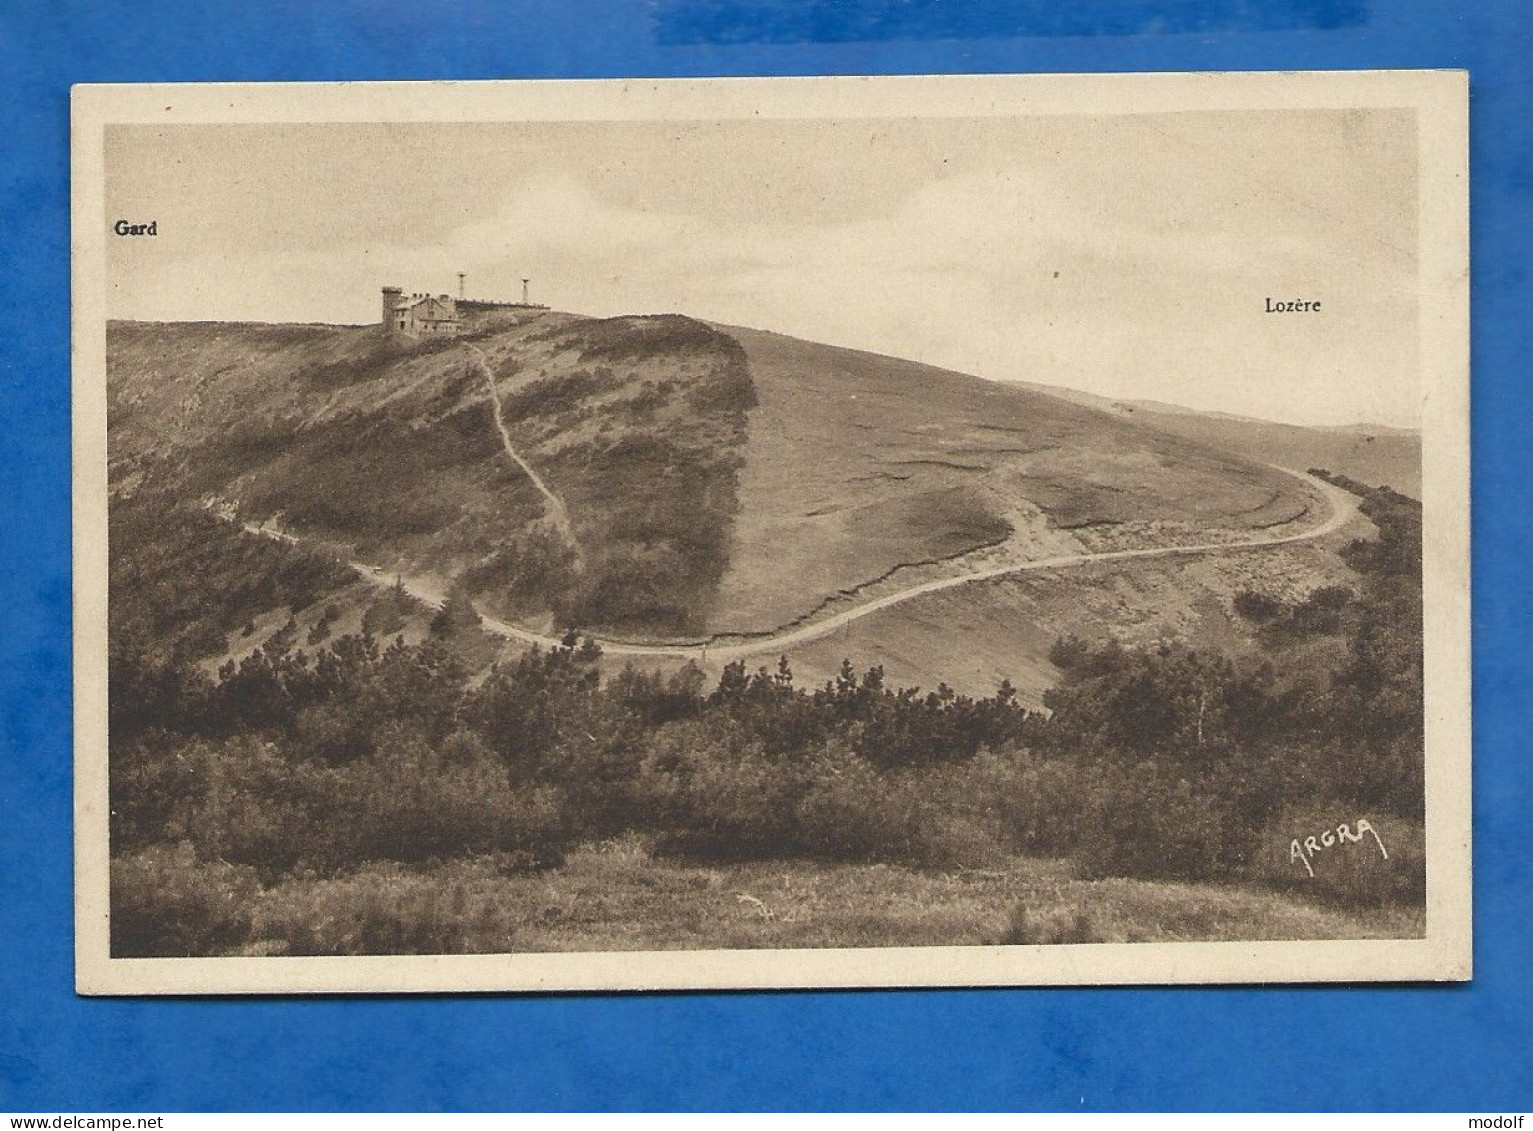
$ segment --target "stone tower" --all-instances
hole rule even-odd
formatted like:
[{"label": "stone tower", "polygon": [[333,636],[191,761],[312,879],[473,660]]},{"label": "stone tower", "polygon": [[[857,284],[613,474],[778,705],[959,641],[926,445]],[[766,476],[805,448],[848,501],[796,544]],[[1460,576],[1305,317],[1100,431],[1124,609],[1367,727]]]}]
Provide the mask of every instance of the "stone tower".
[{"label": "stone tower", "polygon": [[385,335],[397,333],[398,329],[395,314],[395,310],[402,299],[403,292],[401,288],[396,286],[384,286],[382,290],[382,308],[381,327]]}]

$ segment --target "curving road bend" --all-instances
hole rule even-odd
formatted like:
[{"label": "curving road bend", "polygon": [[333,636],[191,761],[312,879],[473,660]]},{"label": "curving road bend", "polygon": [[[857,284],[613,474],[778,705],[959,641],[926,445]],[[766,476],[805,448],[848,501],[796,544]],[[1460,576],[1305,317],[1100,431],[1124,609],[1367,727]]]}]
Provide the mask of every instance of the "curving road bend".
[{"label": "curving road bend", "polygon": [[[1289,545],[1323,537],[1340,529],[1356,512],[1359,500],[1349,493],[1313,476],[1285,468],[1277,469],[1320,491],[1332,511],[1322,524],[1296,533],[1235,541],[1067,555],[993,567],[924,582],[854,606],[821,620],[766,636],[743,639],[723,634],[708,641],[646,644],[609,640],[593,635],[605,654],[616,656],[707,659],[724,662],[780,651],[822,638],[855,621],[922,596],[996,578],[1035,571],[1059,570],[1108,562],[1188,556]],[[495,636],[548,648],[559,646],[560,640],[484,615],[481,626]],[[432,607],[440,607],[444,599],[441,591],[419,580],[401,579],[400,584],[411,596]],[[366,580],[383,587],[396,583],[377,567],[352,561],[351,566]],[[270,526],[247,526],[246,530],[295,543],[299,540]],[[507,443],[508,450],[520,465],[521,461]]]},{"label": "curving road bend", "polygon": [[819,639],[863,617],[925,595],[995,578],[1034,571],[1055,570],[1115,561],[1195,555],[1245,549],[1281,546],[1321,538],[1337,530],[1353,517],[1359,503],[1355,496],[1322,480],[1285,468],[1277,469],[1321,490],[1331,508],[1331,515],[1317,527],[1291,534],[1239,541],[1113,551],[1062,556],[999,566],[927,581],[860,604],[824,619],[773,635],[741,640],[730,640],[727,633],[711,642],[668,645],[649,645],[611,642],[595,637],[607,654],[639,656],[704,656],[724,662],[768,652],[774,652]]}]

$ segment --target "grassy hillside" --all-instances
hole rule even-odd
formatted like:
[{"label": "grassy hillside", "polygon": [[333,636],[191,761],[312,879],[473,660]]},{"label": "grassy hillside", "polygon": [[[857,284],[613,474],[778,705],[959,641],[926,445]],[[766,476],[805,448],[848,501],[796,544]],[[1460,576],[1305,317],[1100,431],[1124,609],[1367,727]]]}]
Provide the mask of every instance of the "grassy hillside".
[{"label": "grassy hillside", "polygon": [[[1060,674],[1048,658],[1051,643],[1068,634],[1144,647],[1166,639],[1238,654],[1252,651],[1252,628],[1233,613],[1234,598],[1245,589],[1257,588],[1297,600],[1322,586],[1356,586],[1356,576],[1337,552],[1352,538],[1371,536],[1371,524],[1359,518],[1332,537],[1316,542],[1234,553],[1101,564],[1056,572],[1024,573],[919,597],[887,613],[860,619],[828,636],[788,651],[789,659],[807,683],[831,679],[845,658],[859,668],[880,663],[893,684],[933,688],[941,681],[963,694],[987,695],[1008,679],[1021,701],[1037,709]],[[761,657],[756,663],[775,663],[776,653]]]},{"label": "grassy hillside", "polygon": [[[569,628],[653,640],[769,631],[929,577],[1065,554],[1230,539],[1306,524],[1316,501],[1303,485],[1263,462],[1295,463],[1258,444],[1252,458],[1129,417],[1027,387],[990,382],[906,361],[673,316],[590,319],[562,313],[497,313],[480,318],[461,339],[416,344],[381,338],[373,327],[121,323],[109,327],[110,453],[114,490],[156,487],[283,530],[439,594],[460,590],[484,612],[549,634]],[[556,496],[559,514],[503,447],[489,397],[492,380],[507,440]],[[1002,653],[969,665],[976,676],[1038,655],[1014,636]]]},{"label": "grassy hillside", "polygon": [[[575,624],[612,631],[687,633],[706,618],[724,564],[736,503],[735,476],[752,390],[739,349],[727,336],[680,316],[596,321],[553,313],[484,321],[461,339],[419,343],[381,338],[375,328],[243,324],[112,324],[108,336],[110,462],[114,491],[157,489],[216,505],[248,522],[272,522],[312,543],[333,545],[342,555],[467,591],[481,607],[547,629]],[[545,499],[505,451],[495,426],[486,373],[492,374],[509,437],[571,513],[572,538],[550,528]]]},{"label": "grassy hillside", "polygon": [[1421,496],[1421,441],[1419,433],[1361,426],[1342,428],[1310,428],[1253,420],[1181,412],[1154,414],[1151,426],[1212,446],[1243,453],[1280,465],[1299,468],[1322,467],[1337,471],[1374,487],[1388,486],[1414,498]]},{"label": "grassy hillside", "polygon": [[1299,483],[1254,461],[1021,386],[1001,384],[891,358],[731,326],[727,332],[743,346],[759,403],[751,415],[739,485],[740,512],[712,626],[718,630],[751,631],[779,625],[811,611],[824,595],[866,584],[894,569],[997,546],[1017,561],[1094,550],[1169,544],[1193,534],[1215,537],[1271,528],[1302,516],[1311,501]]},{"label": "grassy hillside", "polygon": [[1200,413],[1180,406],[1148,400],[1123,401],[1048,386],[1030,385],[1026,387],[1112,413],[1131,422],[1249,458],[1296,469],[1319,467],[1330,469],[1375,487],[1387,486],[1417,499],[1421,495],[1421,441],[1419,431],[1362,424],[1334,427],[1306,427],[1220,413]]}]

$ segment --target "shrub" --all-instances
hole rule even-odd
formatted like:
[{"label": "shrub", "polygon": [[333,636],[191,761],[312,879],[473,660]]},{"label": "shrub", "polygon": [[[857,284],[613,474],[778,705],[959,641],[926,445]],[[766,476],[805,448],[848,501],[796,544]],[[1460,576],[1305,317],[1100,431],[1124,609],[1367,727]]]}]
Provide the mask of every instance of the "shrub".
[{"label": "shrub", "polygon": [[949,815],[954,837],[962,837],[971,847],[964,859],[974,863],[999,851],[1052,856],[1068,855],[1076,846],[1083,823],[1084,799],[1092,793],[1091,767],[1078,759],[1042,756],[1010,749],[999,751],[983,749],[970,759],[924,771],[916,780],[932,808]]},{"label": "shrub", "polygon": [[817,749],[799,768],[804,788],[793,809],[793,838],[801,854],[836,860],[871,861],[935,862],[945,856],[932,808],[916,787],[916,775],[881,772],[849,747],[832,741]]},{"label": "shrub", "polygon": [[482,619],[467,593],[461,588],[455,587],[447,596],[442,607],[431,620],[430,629],[433,634],[440,637],[449,637],[478,628]]},{"label": "shrub", "polygon": [[1132,761],[1104,761],[1094,766],[1077,854],[1082,874],[1091,878],[1117,876],[1150,879],[1211,880],[1240,874],[1255,851],[1255,833],[1246,813],[1252,799],[1235,775],[1178,765],[1165,759]]},{"label": "shrub", "polygon": [[379,638],[387,638],[397,633],[404,627],[405,617],[413,611],[414,601],[400,590],[390,589],[372,602],[365,611],[362,624],[364,633]]},{"label": "shrub", "polygon": [[1233,601],[1234,611],[1243,618],[1259,624],[1264,624],[1273,620],[1285,611],[1285,603],[1271,595],[1248,589],[1243,589],[1235,594]]},{"label": "shrub", "polygon": [[698,414],[742,414],[757,406],[758,399],[743,350],[731,338],[720,360],[705,377],[697,382],[687,394],[689,407]]},{"label": "shrub", "polygon": [[562,847],[568,838],[558,793],[550,787],[512,788],[505,765],[481,744],[459,741],[440,753],[405,728],[390,728],[379,740],[379,753],[349,764],[343,771],[343,786],[350,803],[352,841],[342,855],[352,860],[387,860],[414,862],[495,851],[529,850],[555,863],[562,859]]},{"label": "shrub", "polygon": [[146,491],[113,502],[110,515],[112,552],[109,579],[113,650],[133,641],[147,647],[152,657],[190,660],[223,652],[227,633],[239,629],[245,637],[254,634],[258,617],[278,608],[301,609],[314,603],[320,594],[347,586],[355,578],[347,565],[327,555],[301,549],[247,532],[183,499],[190,491],[175,493]]},{"label": "shrub", "polygon": [[577,571],[575,553],[567,540],[548,523],[533,523],[507,536],[490,555],[464,572],[459,580],[466,593],[487,598],[498,611],[525,614],[542,611],[563,601]]},{"label": "shrub", "polygon": [[336,769],[314,763],[292,761],[278,754],[276,744],[243,734],[217,748],[206,748],[194,773],[202,782],[188,821],[190,835],[201,857],[260,868],[270,873],[290,871],[300,865],[329,870],[356,858],[351,827],[355,820],[356,804]]},{"label": "shrub", "polygon": [[1073,635],[1057,638],[1050,647],[1048,654],[1049,661],[1057,667],[1068,672],[1084,666],[1093,658],[1093,649],[1091,643]]},{"label": "shrub", "polygon": [[792,854],[793,810],[798,788],[789,767],[768,758],[760,747],[723,728],[713,728],[699,720],[687,720],[664,727],[646,744],[641,764],[641,794],[651,819],[662,834],[658,851],[714,859],[750,859]]},{"label": "shrub", "polygon": [[155,730],[142,735],[131,745],[113,749],[110,754],[110,836],[112,853],[120,855],[135,852],[155,842],[169,842],[189,838],[195,805],[204,792],[206,778],[203,772],[210,744]]},{"label": "shrub", "polygon": [[1014,846],[1020,852],[1047,855],[1065,855],[1075,850],[1088,826],[1088,817],[1082,802],[1099,794],[1100,766],[1068,759],[1050,758],[1023,752],[1015,767],[1015,788],[1004,797]]},{"label": "shrub", "polygon": [[956,837],[923,792],[920,774],[881,771],[845,744],[834,739],[793,755],[769,755],[760,744],[691,720],[664,727],[647,749],[643,765],[644,789],[656,828],[661,832],[658,851],[715,860],[785,858],[924,863],[950,860],[955,854]]},{"label": "shrub", "polygon": [[252,924],[252,908],[261,890],[253,870],[217,861],[199,860],[190,843],[155,845],[134,854],[112,859],[110,877],[110,921],[111,951],[114,957],[210,956],[229,951],[249,940]]},{"label": "shrub", "polygon": [[581,323],[569,336],[581,351],[582,360],[601,360],[616,363],[658,358],[669,360],[713,355],[731,346],[740,349],[732,339],[701,322],[681,315],[670,314],[649,316],[623,316]]},{"label": "shrub", "polygon": [[304,709],[295,719],[293,751],[297,757],[335,765],[346,763],[372,753],[375,748],[374,736],[377,720],[358,709],[355,704],[329,700]]},{"label": "shrub", "polygon": [[[1383,738],[1367,735],[1349,735],[1324,746],[1327,792],[1351,797],[1368,809],[1406,814],[1418,819],[1424,815],[1425,785],[1424,740],[1419,729],[1410,726],[1416,719],[1411,717],[1404,734]],[[1393,711],[1404,717],[1420,713],[1419,701],[1413,704],[1403,695],[1384,692],[1376,695],[1369,706],[1374,715],[1365,725],[1380,725],[1381,717]],[[1308,796],[1325,796],[1317,790]]]},{"label": "shrub", "polygon": [[[165,822],[168,831],[184,827],[202,857],[255,867],[272,876],[305,868],[327,875],[372,859],[417,862],[478,853],[520,852],[539,862],[559,863],[570,834],[561,794],[551,786],[511,786],[505,765],[474,736],[454,735],[436,750],[412,727],[391,723],[377,731],[372,752],[351,732],[337,733],[322,754],[342,764],[288,758],[274,744],[244,735],[219,746],[196,744],[170,764],[179,767],[179,777],[167,778],[164,770],[135,784],[177,783],[187,794]],[[308,741],[324,745],[317,730]]]},{"label": "shrub", "polygon": [[589,399],[620,388],[623,382],[606,367],[597,367],[591,370],[574,370],[537,380],[501,397],[503,418],[511,425],[536,416],[550,417],[576,409]]}]

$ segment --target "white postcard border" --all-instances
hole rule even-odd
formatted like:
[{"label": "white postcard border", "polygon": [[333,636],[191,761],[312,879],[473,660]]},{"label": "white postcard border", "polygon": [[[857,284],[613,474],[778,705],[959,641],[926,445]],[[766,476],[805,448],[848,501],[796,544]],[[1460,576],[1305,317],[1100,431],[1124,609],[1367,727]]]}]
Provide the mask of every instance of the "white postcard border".
[{"label": "white postcard border", "polygon": [[[1471,975],[1467,74],[1453,71],[1412,71],[389,83],[80,85],[73,89],[72,215],[76,929],[77,991],[86,994],[255,994],[260,993],[743,989],[756,988],[1465,980]],[[112,959],[109,951],[106,717],[107,620],[105,325],[104,130],[110,124],[677,119],[1008,115],[1350,107],[1412,107],[1418,112],[1420,151],[1420,268],[1421,318],[1428,872],[1426,937],[1413,940],[1158,943],[368,957]]]}]

